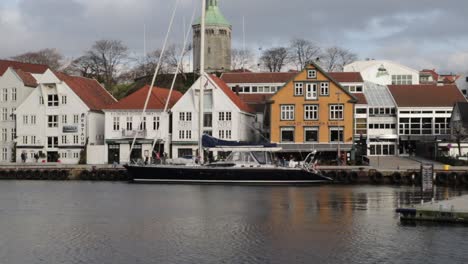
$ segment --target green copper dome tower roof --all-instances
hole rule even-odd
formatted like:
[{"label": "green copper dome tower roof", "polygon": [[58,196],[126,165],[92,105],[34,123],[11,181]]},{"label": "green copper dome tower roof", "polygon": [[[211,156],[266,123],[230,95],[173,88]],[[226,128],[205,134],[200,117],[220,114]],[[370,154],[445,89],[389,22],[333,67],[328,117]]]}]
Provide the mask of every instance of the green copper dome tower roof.
[{"label": "green copper dome tower roof", "polygon": [[[226,19],[221,12],[218,6],[218,0],[206,0],[206,16],[205,21],[206,25],[207,25],[230,26],[232,25],[226,20]],[[198,25],[201,24],[201,18],[199,18],[195,21],[194,25]]]}]

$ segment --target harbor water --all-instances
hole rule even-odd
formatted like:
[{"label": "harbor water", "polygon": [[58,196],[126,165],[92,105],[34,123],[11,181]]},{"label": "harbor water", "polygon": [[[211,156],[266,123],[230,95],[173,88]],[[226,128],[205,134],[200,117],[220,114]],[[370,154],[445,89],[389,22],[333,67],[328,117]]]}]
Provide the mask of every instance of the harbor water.
[{"label": "harbor water", "polygon": [[[468,228],[463,226],[425,225],[408,226],[400,224],[395,208],[420,201],[418,187],[360,186],[343,186],[329,185],[305,187],[286,187],[190,185],[151,185],[101,182],[0,181],[0,263],[178,263],[425,263],[468,263]],[[438,188],[437,200],[468,194],[466,190]]]}]

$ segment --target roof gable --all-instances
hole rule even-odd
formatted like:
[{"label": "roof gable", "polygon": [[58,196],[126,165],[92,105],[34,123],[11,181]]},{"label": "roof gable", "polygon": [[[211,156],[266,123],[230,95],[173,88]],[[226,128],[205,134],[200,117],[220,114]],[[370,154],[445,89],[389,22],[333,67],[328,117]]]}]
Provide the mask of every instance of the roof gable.
[{"label": "roof gable", "polygon": [[35,79],[31,73],[22,71],[21,69],[18,69],[14,70],[20,79],[23,81],[24,85],[30,87],[34,87],[34,88],[38,86],[37,80]]},{"label": "roof gable", "polygon": [[12,68],[16,70],[19,69],[25,72],[31,73],[40,74],[44,73],[48,68],[48,66],[46,65],[38,64],[24,63],[16,61],[2,60],[0,60],[0,76],[2,76],[8,68]]},{"label": "roof gable", "polygon": [[78,95],[83,102],[92,110],[100,110],[104,109],[108,106],[116,102],[116,99],[102,86],[95,80],[82,77],[70,76],[60,72],[56,72],[55,75],[57,78],[66,83],[69,88],[73,90],[74,93]]},{"label": "roof gable", "polygon": [[[357,100],[354,96],[341,86],[341,84],[333,78],[319,66],[315,63],[310,61],[309,65],[304,68],[301,72],[297,73],[295,77],[289,81],[284,85],[272,96],[272,100],[286,87],[292,82],[297,80],[298,76],[305,75],[306,75],[308,70],[316,70],[332,83],[345,94],[351,98],[349,102],[355,103],[358,101]],[[291,87],[293,87],[292,84]]]},{"label": "roof gable", "polygon": [[[150,85],[145,85],[145,86],[117,102],[105,108],[111,110],[143,110],[144,106],[150,87]],[[148,103],[147,108],[149,110],[163,110],[168,97],[169,97],[170,90],[166,88],[153,87]],[[168,107],[172,108],[177,101],[183,96],[179,91],[173,90],[169,102]]]},{"label": "roof gable", "polygon": [[207,77],[213,82],[215,86],[222,90],[225,95],[238,107],[241,111],[249,113],[255,113],[255,110],[253,109],[238,97],[224,81],[214,75],[210,75],[206,74]]}]

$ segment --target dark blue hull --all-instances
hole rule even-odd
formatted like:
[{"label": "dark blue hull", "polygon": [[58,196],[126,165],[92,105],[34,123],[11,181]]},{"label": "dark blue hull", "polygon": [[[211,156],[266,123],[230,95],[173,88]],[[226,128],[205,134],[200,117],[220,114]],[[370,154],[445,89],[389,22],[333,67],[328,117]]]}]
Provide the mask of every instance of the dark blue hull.
[{"label": "dark blue hull", "polygon": [[303,169],[274,167],[270,168],[253,168],[221,167],[199,166],[181,166],[159,165],[153,166],[127,165],[124,167],[128,170],[131,180],[138,182],[150,182],[173,183],[195,183],[218,184],[223,184],[227,183],[234,184],[312,184],[329,182],[330,179],[319,174],[308,172]]}]

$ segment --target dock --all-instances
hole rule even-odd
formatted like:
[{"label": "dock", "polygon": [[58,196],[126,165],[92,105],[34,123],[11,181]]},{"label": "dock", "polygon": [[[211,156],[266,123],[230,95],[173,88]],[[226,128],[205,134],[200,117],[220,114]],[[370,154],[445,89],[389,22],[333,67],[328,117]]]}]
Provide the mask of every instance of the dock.
[{"label": "dock", "polygon": [[396,209],[396,212],[400,214],[400,220],[403,222],[428,222],[447,223],[451,223],[468,224],[468,196],[462,196],[449,200],[441,201],[424,203],[424,204],[411,207],[401,208]]}]

